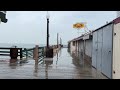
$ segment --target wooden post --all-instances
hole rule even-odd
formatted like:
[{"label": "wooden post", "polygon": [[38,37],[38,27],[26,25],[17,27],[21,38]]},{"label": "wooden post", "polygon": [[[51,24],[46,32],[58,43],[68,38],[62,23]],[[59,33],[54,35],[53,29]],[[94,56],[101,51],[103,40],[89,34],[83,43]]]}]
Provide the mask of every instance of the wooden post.
[{"label": "wooden post", "polygon": [[35,64],[37,62],[38,64],[39,54],[39,48],[38,50],[39,46],[37,45],[36,45],[33,51],[33,59],[35,60]]},{"label": "wooden post", "polygon": [[23,56],[22,55],[22,48],[20,48],[20,58],[21,60]]}]

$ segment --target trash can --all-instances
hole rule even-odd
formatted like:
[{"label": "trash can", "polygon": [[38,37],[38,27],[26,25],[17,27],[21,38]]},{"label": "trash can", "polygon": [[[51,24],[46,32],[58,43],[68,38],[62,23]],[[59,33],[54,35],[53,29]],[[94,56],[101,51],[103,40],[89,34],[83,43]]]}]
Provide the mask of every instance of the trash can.
[{"label": "trash can", "polygon": [[10,48],[10,55],[11,59],[17,59],[18,55],[18,48]]},{"label": "trash can", "polygon": [[46,57],[49,58],[53,58],[53,48],[50,48],[46,49]]}]

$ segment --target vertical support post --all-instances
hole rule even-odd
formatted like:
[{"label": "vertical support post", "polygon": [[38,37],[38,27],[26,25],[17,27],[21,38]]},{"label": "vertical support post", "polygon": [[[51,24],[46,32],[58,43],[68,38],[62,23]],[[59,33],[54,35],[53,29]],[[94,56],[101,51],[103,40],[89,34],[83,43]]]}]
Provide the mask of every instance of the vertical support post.
[{"label": "vertical support post", "polygon": [[83,55],[83,64],[84,66],[85,56],[85,38],[84,40],[84,44]]},{"label": "vertical support post", "polygon": [[47,48],[49,48],[49,19],[47,17]]},{"label": "vertical support post", "polygon": [[59,35],[57,32],[57,49],[58,47],[59,43],[58,39]]},{"label": "vertical support post", "polygon": [[[84,66],[85,57],[85,53],[86,47],[85,38],[84,41],[84,48],[83,53],[84,51],[83,56],[83,64]],[[86,25],[84,29],[85,31],[84,38],[86,33],[87,32],[86,29],[87,28]]]},{"label": "vertical support post", "polygon": [[33,58],[35,61],[35,63],[38,63],[39,55],[38,47],[40,46],[36,45],[33,51]]},{"label": "vertical support post", "polygon": [[21,60],[23,56],[22,53],[22,48],[20,48],[20,58]]},{"label": "vertical support post", "polygon": [[43,56],[47,55],[45,53],[46,51],[44,46],[43,49]]},{"label": "vertical support post", "polygon": [[44,47],[42,47],[42,57],[44,57]]},{"label": "vertical support post", "polygon": [[1,23],[1,17],[0,19],[0,25]]},{"label": "vertical support post", "polygon": [[28,58],[28,52],[26,48],[25,47],[26,59]]}]

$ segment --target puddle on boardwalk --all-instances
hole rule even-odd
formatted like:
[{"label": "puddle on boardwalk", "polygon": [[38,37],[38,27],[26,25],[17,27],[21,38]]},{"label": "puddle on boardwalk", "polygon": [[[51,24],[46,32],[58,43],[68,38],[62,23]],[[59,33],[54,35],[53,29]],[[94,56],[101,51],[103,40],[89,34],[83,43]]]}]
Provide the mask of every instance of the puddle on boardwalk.
[{"label": "puddle on boardwalk", "polygon": [[[89,63],[85,62],[83,62],[80,55],[73,54],[69,54],[67,50],[67,48],[64,48],[60,50],[59,53],[56,54],[53,59],[45,59],[41,62],[38,64],[36,64],[34,60],[30,60],[23,62],[20,63],[20,61],[15,62],[15,60],[4,59],[0,59],[0,79],[106,79],[106,77],[102,75],[102,74],[98,72],[94,69],[93,69]],[[79,60],[78,58],[79,55]],[[13,63],[14,62],[16,63]]]}]

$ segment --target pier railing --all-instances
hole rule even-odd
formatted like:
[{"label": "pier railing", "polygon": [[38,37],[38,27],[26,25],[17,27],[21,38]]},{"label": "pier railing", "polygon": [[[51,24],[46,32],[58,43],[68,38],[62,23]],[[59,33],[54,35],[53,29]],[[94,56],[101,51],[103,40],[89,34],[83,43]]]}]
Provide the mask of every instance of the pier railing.
[{"label": "pier railing", "polygon": [[25,47],[22,51],[22,55],[24,59],[24,57],[27,58],[33,58],[33,52],[34,48],[26,49]]},{"label": "pier railing", "polygon": [[[11,48],[0,47],[0,56],[10,56],[10,50]],[[17,48],[18,50],[18,57],[19,55],[21,59],[22,57],[22,48]]]},{"label": "pier railing", "polygon": [[[23,58],[29,58],[33,59],[33,55],[34,57],[33,53],[35,48],[32,48],[28,49],[24,48],[22,51],[22,54]],[[44,54],[44,47],[38,47],[38,57],[39,61],[43,60],[43,59],[45,55]]]},{"label": "pier railing", "polygon": [[[14,55],[20,56],[20,59],[24,59],[25,58],[25,59],[34,59],[34,55],[36,55],[36,54],[34,54],[35,47],[34,48],[17,48],[18,49],[18,52],[15,51],[15,52],[12,53],[13,57]],[[38,55],[37,57],[38,57],[39,61],[41,61],[46,56],[46,53],[45,52],[46,52],[46,49],[45,49],[46,47],[37,47],[38,48],[38,51],[37,52],[39,52],[37,53]],[[6,48],[6,47],[0,47],[0,56],[12,56],[10,55],[11,53],[10,51],[11,51],[11,48],[10,47],[9,48]],[[51,48],[53,48],[53,51],[59,47],[57,45],[50,46]],[[16,54],[16,53],[18,53]],[[13,55],[13,54],[15,54]],[[13,48],[14,49],[14,48]]]},{"label": "pier railing", "polygon": [[42,61],[45,56],[44,51],[44,47],[40,47],[38,48],[39,52],[38,51],[39,56],[38,59],[39,57],[39,62]]}]

